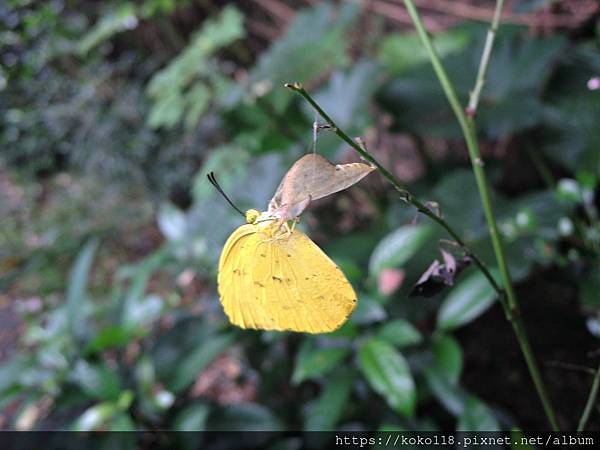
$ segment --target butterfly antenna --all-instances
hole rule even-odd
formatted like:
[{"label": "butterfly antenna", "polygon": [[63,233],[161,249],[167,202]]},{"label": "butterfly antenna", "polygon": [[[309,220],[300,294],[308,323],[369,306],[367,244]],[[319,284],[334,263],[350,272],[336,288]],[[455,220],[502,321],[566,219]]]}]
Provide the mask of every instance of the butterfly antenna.
[{"label": "butterfly antenna", "polygon": [[206,175],[209,181],[215,188],[225,199],[238,213],[245,217],[245,215],[231,200],[224,192],[217,181],[214,172],[210,172],[210,173]]}]

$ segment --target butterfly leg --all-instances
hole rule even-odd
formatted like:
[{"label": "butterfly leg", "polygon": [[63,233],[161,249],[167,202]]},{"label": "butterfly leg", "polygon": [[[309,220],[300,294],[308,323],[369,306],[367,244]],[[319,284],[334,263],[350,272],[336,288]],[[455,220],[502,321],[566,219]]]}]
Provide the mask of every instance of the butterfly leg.
[{"label": "butterfly leg", "polygon": [[275,236],[273,239],[274,240],[284,239],[290,237],[293,232],[295,226],[295,222],[293,222],[291,228],[288,221],[284,221],[282,225],[282,227],[285,231]]}]

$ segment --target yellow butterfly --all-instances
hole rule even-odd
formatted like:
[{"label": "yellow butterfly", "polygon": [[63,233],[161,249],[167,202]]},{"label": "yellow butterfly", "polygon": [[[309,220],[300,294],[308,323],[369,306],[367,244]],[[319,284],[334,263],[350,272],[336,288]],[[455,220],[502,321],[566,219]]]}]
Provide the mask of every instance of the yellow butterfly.
[{"label": "yellow butterfly", "polygon": [[219,261],[218,286],[221,303],[231,323],[240,327],[267,330],[289,330],[298,332],[321,333],[334,331],[346,321],[356,306],[357,297],[351,285],[337,265],[308,237],[288,222],[295,219],[308,206],[309,202],[346,188],[357,182],[374,169],[369,165],[357,163],[334,166],[321,156],[310,153],[297,161],[284,178],[269,205],[268,211],[248,210],[245,215],[247,223],[235,230],[225,244]]}]

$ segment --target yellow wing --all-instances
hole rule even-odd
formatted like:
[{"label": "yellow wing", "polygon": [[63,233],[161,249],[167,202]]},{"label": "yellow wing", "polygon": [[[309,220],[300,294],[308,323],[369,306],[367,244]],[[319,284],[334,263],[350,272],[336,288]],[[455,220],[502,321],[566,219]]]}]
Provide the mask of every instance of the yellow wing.
[{"label": "yellow wing", "polygon": [[218,281],[220,298],[227,316],[232,323],[241,327],[268,330],[287,330],[312,333],[322,333],[334,331],[346,321],[356,306],[357,296],[342,272],[322,250],[304,234],[298,230],[273,238],[273,228],[252,224],[247,224],[238,228],[230,237],[226,243],[220,259]]}]

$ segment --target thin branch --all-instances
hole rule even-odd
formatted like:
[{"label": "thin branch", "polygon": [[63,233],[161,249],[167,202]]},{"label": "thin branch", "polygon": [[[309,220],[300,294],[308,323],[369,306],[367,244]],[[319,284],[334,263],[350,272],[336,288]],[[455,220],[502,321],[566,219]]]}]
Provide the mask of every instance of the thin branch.
[{"label": "thin branch", "polygon": [[377,160],[354,140],[350,138],[320,106],[304,88],[300,83],[286,83],[284,86],[301,95],[321,116],[332,128],[335,133],[344,141],[360,154],[362,158],[369,162],[378,169],[382,176],[388,180],[400,194],[403,200],[417,208],[417,210],[444,228],[449,235],[454,239],[467,255],[471,257],[475,263],[487,279],[502,301],[504,297],[504,292],[481,259],[475,254],[472,251],[462,239],[447,222],[404,188],[398,180]]},{"label": "thin branch", "polygon": [[[410,17],[403,8],[398,7],[398,5],[379,0],[371,0],[365,3],[365,7],[369,9],[375,13],[402,24],[406,24],[407,25],[412,23]],[[428,28],[434,31],[442,31],[444,28],[439,22],[432,18],[425,18]]]},{"label": "thin branch", "polygon": [[543,158],[536,149],[534,149],[528,145],[527,149],[526,151],[536,170],[548,188],[554,188],[556,185],[556,181],[553,176],[551,171],[545,162]]},{"label": "thin branch", "polygon": [[577,427],[577,432],[581,432],[584,431],[586,425],[590,415],[592,408],[595,404],[599,389],[600,385],[600,364],[597,370],[593,380],[591,389],[583,412]]},{"label": "thin branch", "polygon": [[[541,26],[552,28],[561,27],[572,27],[577,25],[589,18],[599,10],[600,6],[596,0],[590,0],[586,1],[581,1],[577,8],[570,13],[556,14],[549,16],[542,16],[536,13],[522,14],[508,13],[503,20],[506,23],[520,25],[525,25],[534,27]],[[446,14],[455,17],[486,22],[491,22],[494,13],[489,8],[470,3],[462,2],[454,0],[415,0],[415,2],[420,8],[424,8],[429,10]]]},{"label": "thin branch", "polygon": [[467,108],[467,115],[472,116],[476,114],[480,96],[485,82],[486,74],[490,59],[491,52],[499,24],[504,2],[503,0],[497,0],[493,18],[487,33],[483,52],[480,63],[474,88],[470,94],[469,101]]},{"label": "thin branch", "polygon": [[435,72],[453,111],[459,123],[465,139],[489,231],[494,252],[506,294],[505,312],[510,323],[511,323],[538,394],[547,417],[554,431],[559,431],[558,423],[530,345],[522,318],[521,319],[519,304],[513,286],[508,267],[500,233],[492,206],[489,190],[477,139],[474,117],[468,117],[462,107],[452,83],[430,39],[412,0],[404,0],[405,5],[412,19],[420,39],[428,54]]},{"label": "thin branch", "polygon": [[549,361],[545,363],[545,366],[555,368],[586,373],[586,374],[591,375],[595,375],[596,371],[589,367],[576,364],[561,362],[563,361]]},{"label": "thin branch", "polygon": [[295,11],[285,3],[275,0],[255,0],[257,4],[269,13],[269,14],[283,25],[287,24],[295,14]]}]

